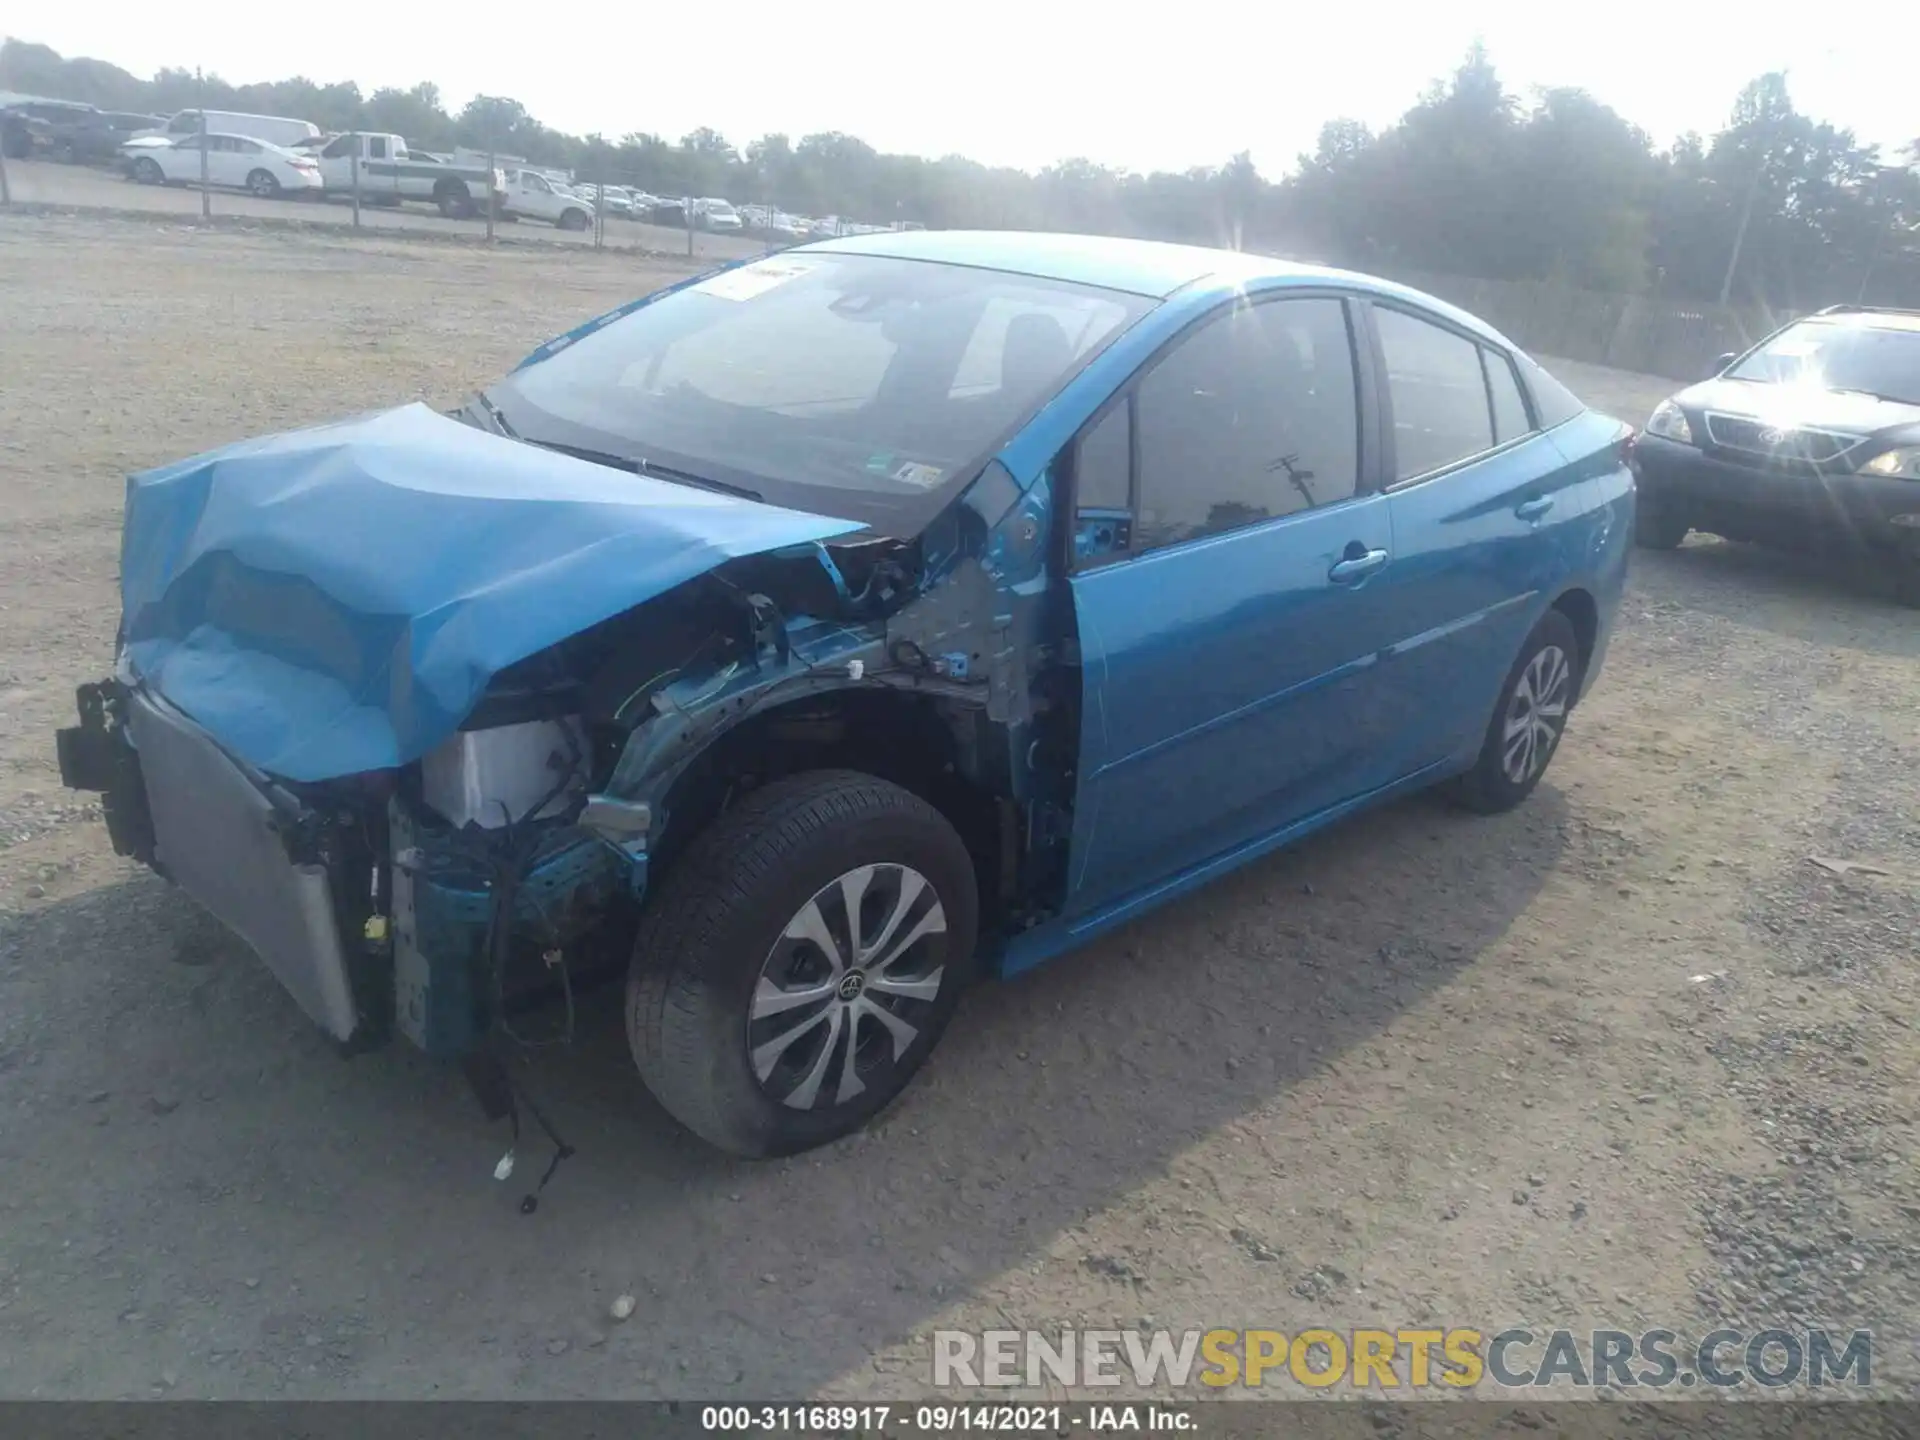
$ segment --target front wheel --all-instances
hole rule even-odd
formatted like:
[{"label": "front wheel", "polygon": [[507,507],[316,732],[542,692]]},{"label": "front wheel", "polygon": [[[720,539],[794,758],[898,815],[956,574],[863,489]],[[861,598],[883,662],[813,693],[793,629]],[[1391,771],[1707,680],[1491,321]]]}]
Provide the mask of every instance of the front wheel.
[{"label": "front wheel", "polygon": [[557,222],[558,229],[572,231],[585,231],[589,226],[590,220],[586,212],[576,209],[567,209],[560,216]]},{"label": "front wheel", "polygon": [[1578,637],[1569,619],[1557,609],[1548,611],[1527,638],[1506,679],[1474,767],[1452,783],[1451,797],[1464,807],[1487,815],[1517,807],[1536,787],[1556,751],[1573,702],[1581,658]]},{"label": "front wheel", "polygon": [[830,1142],[862,1126],[902,1092],[943,1032],[968,978],[976,935],[977,900],[972,859],[955,829],[926,802],[890,783],[853,771],[818,771],[778,782],[736,804],[695,840],[643,915],[627,989],[627,1028],[632,1052],[644,1081],[663,1106],[687,1127],[728,1153],[751,1158],[791,1154]]},{"label": "front wheel", "polygon": [[275,175],[262,168],[253,170],[247,177],[246,188],[259,199],[274,199],[280,194],[281,186]]},{"label": "front wheel", "polygon": [[134,162],[132,169],[133,178],[139,183],[151,185],[159,185],[164,183],[164,174],[157,162],[149,157],[142,157]]}]

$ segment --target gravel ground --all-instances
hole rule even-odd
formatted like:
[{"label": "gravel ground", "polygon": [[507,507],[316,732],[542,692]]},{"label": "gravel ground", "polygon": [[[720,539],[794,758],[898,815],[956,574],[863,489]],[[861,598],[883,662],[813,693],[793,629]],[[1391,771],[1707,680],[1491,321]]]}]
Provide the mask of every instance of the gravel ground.
[{"label": "gravel ground", "polygon": [[[922,1080],[869,1134],[787,1163],[730,1163],[678,1133],[637,1085],[611,1003],[591,1012],[579,1049],[542,1062],[546,1097],[580,1149],[530,1220],[488,1176],[502,1146],[453,1075],[400,1047],[342,1064],[258,966],[159,880],[110,855],[94,806],[58,786],[50,734],[109,657],[123,473],[241,436],[415,398],[446,402],[559,330],[674,273],[638,256],[193,229],[121,218],[0,215],[0,1038],[0,1394],[12,1396],[901,1396],[926,1390],[933,1327],[1439,1325],[1710,1329],[1717,1321],[1873,1327],[1877,1389],[1910,1396],[1920,1375],[1920,1226],[1913,945],[1920,905],[1920,625],[1849,578],[1718,541],[1639,558],[1608,669],[1536,797],[1512,816],[1477,820],[1420,799],[1342,825],[1030,976],[973,995]],[[1638,419],[1668,387],[1640,377],[1555,365],[1591,401]],[[606,1318],[620,1293],[639,1299],[624,1324]],[[1838,875],[1809,856],[1868,865]]]}]

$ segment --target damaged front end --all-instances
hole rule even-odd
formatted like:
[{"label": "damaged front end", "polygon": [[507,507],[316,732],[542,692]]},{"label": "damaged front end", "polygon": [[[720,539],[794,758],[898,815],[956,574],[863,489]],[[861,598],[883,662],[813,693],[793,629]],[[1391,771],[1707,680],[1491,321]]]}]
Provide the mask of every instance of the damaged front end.
[{"label": "damaged front end", "polygon": [[[1061,630],[1045,582],[1047,482],[1024,492],[993,464],[937,520],[911,540],[818,537],[738,555],[494,670],[457,726],[410,758],[405,720],[425,707],[387,704],[395,762],[328,776],[274,774],[241,753],[254,740],[282,755],[380,757],[357,702],[336,727],[223,723],[235,700],[224,692],[206,724],[168,693],[204,694],[207,654],[249,651],[226,675],[265,665],[271,646],[234,640],[237,613],[206,598],[258,588],[251,577],[220,576],[182,625],[176,578],[130,610],[116,678],[80,690],[80,723],[58,737],[65,782],[102,792],[114,847],[172,878],[252,946],[319,1026],[353,1050],[400,1035],[434,1057],[471,1058],[494,1036],[528,1041],[513,1019],[523,998],[558,991],[571,1007],[575,983],[626,961],[634,920],[660,867],[739,794],[787,769],[837,763],[878,771],[911,767],[918,787],[964,790],[984,852],[998,856],[989,887],[1011,920],[1033,900],[1049,833],[1064,844],[1064,798],[1035,713],[1046,708],[1042,670]],[[331,677],[361,703],[369,689],[337,662]],[[230,569],[241,546],[212,557]]]}]

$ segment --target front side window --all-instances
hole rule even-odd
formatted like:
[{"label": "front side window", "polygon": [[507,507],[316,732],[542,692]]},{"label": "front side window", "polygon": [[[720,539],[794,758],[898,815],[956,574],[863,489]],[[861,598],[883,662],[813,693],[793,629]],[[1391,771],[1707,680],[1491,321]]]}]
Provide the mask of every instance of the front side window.
[{"label": "front side window", "polygon": [[1377,306],[1374,313],[1386,372],[1395,441],[1395,479],[1403,481],[1439,470],[1492,448],[1495,443],[1487,384],[1480,360],[1480,346],[1461,335],[1398,310]]},{"label": "front side window", "polygon": [[1131,430],[1127,403],[1115,404],[1081,439],[1075,457],[1075,505],[1080,510],[1123,510],[1130,506],[1131,460]]},{"label": "front side window", "polygon": [[522,436],[637,456],[758,491],[767,499],[880,525],[925,508],[951,483],[958,483],[1107,341],[1153,307],[1152,299],[1114,291],[978,268],[851,254],[794,252],[721,272],[632,312],[511,376],[490,394]]},{"label": "front side window", "polygon": [[1135,545],[1144,551],[1343,500],[1355,494],[1358,480],[1358,404],[1352,345],[1344,303],[1334,298],[1309,298],[1240,305],[1191,334],[1143,377],[1137,391],[1139,502]]},{"label": "front side window", "polygon": [[1869,394],[1911,405],[1920,405],[1920,329],[1810,318],[1786,329],[1726,371],[1727,378]]}]

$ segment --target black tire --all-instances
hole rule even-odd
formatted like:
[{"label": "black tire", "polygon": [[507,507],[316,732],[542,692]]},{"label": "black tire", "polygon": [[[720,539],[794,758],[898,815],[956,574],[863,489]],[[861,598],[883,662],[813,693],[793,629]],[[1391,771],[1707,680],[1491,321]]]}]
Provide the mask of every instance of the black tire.
[{"label": "black tire", "polygon": [[1680,547],[1692,528],[1689,522],[1669,505],[1652,500],[1643,493],[1638,500],[1635,519],[1635,544],[1641,548],[1657,550],[1670,550]]},{"label": "black tire", "polygon": [[[1585,664],[1575,629],[1566,615],[1557,609],[1549,610],[1528,636],[1502,686],[1475,766],[1450,784],[1449,797],[1466,808],[1484,815],[1509,811],[1527,798],[1542,778],[1560,742]],[[1506,732],[1510,723],[1540,711],[1522,767]],[[1545,691],[1536,706],[1527,699],[1538,685]]]},{"label": "black tire", "polygon": [[574,208],[570,208],[563,211],[556,222],[557,228],[569,231],[583,231],[589,228],[590,218],[585,211]]},{"label": "black tire", "polygon": [[140,157],[134,161],[131,170],[132,178],[141,184],[158,185],[165,185],[165,175],[158,163],[150,157]]},{"label": "black tire", "polygon": [[1909,608],[1920,609],[1920,556],[1912,556],[1898,563],[1892,577],[1892,593],[1896,603]]},{"label": "black tire", "polygon": [[443,217],[453,219],[465,219],[474,215],[476,207],[471,195],[464,183],[456,181],[445,181],[436,189],[435,200]]},{"label": "black tire", "polygon": [[[694,840],[642,915],[627,987],[627,1027],[632,1053],[644,1081],[661,1104],[689,1129],[726,1152],[748,1158],[788,1155],[827,1143],[865,1124],[903,1090],[939,1038],[971,973],[978,917],[972,857],[954,828],[930,805],[894,784],[854,771],[815,771],[775,783],[737,803]],[[897,912],[893,940],[918,928],[938,903],[946,929],[923,935],[900,952],[882,989],[882,967],[837,967],[823,945],[786,933],[811,910],[839,947],[849,931],[843,877],[878,866],[863,888],[860,932],[877,946],[886,942],[885,914]],[[820,990],[818,996],[755,1019],[754,998],[797,987]],[[936,993],[908,999],[892,986],[936,985]],[[895,1025],[873,1016],[884,1009],[911,1031],[903,1050]],[[926,882],[909,908],[910,874]],[[749,1049],[755,1045],[763,1056],[764,1084]],[[841,1101],[850,1069],[858,1089]]]},{"label": "black tire", "polygon": [[277,178],[264,168],[258,168],[248,174],[245,187],[259,199],[277,199],[282,189]]}]

